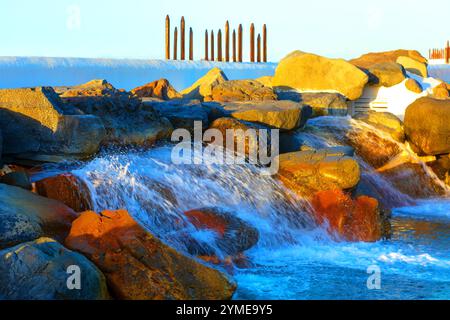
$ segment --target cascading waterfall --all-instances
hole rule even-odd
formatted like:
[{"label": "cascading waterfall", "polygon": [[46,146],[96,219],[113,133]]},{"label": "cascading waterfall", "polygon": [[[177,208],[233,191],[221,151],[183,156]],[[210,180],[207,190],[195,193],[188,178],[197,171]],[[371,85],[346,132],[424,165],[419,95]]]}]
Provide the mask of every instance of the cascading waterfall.
[{"label": "cascading waterfall", "polygon": [[[423,203],[398,191],[391,182],[379,173],[358,154],[356,156],[362,168],[362,178],[372,186],[393,207],[401,207],[394,210],[394,233],[392,239],[375,243],[358,243],[336,242],[330,239],[320,226],[315,225],[309,214],[309,204],[291,193],[273,178],[259,174],[259,169],[251,165],[174,165],[171,161],[172,146],[160,146],[147,151],[135,151],[101,154],[95,159],[71,171],[84,180],[90,188],[96,211],[125,208],[144,226],[168,244],[186,253],[193,240],[198,246],[214,243],[214,234],[198,231],[187,221],[183,214],[187,210],[214,206],[227,209],[259,230],[260,236],[257,246],[245,252],[252,262],[252,267],[245,269],[237,269],[234,276],[238,283],[236,298],[284,299],[337,298],[450,298],[450,254],[441,249],[450,246],[448,237],[434,242],[428,241],[433,230],[424,230],[419,237],[398,216],[407,215],[410,208],[419,208]],[[315,148],[345,144],[344,134],[350,130],[372,133],[395,144],[400,152],[407,152],[414,161],[421,162],[407,147],[397,142],[375,128],[349,118],[322,117],[309,121],[306,128],[298,132],[298,138],[305,144]],[[383,290],[369,291],[366,286],[367,267],[374,264],[379,265],[383,273]],[[431,204],[439,203],[443,211],[450,207],[444,198]],[[438,226],[449,232],[450,223],[439,221]],[[421,164],[433,180],[438,179],[425,164]],[[436,222],[425,219],[423,223],[433,227]],[[216,256],[225,256],[216,245]],[[435,182],[447,188],[441,181]]]}]

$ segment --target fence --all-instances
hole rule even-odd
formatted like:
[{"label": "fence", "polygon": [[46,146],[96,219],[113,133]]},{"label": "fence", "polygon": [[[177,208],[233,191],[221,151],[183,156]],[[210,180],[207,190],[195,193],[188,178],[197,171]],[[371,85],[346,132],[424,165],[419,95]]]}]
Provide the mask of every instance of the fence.
[{"label": "fence", "polygon": [[429,59],[432,60],[445,60],[446,65],[447,64],[450,64],[450,43],[448,40],[445,48],[443,49],[434,48],[429,50]]},{"label": "fence", "polygon": [[[204,60],[208,61],[239,62],[243,62],[243,28],[242,24],[238,24],[237,31],[233,28],[231,38],[230,35],[230,26],[229,21],[226,21],[224,29],[224,40],[223,42],[222,31],[220,28],[217,33],[217,43],[215,43],[214,29],[209,32],[205,29],[204,40]],[[167,15],[165,21],[165,60],[178,60],[178,50],[180,51],[180,60],[186,60],[185,52],[186,48],[186,42],[185,35],[186,25],[184,17],[181,18],[180,25],[180,48],[178,49],[178,27],[175,27],[173,31],[173,53],[171,57],[171,24],[169,15]],[[267,27],[265,23],[262,28],[262,36],[258,33],[255,47],[255,27],[253,22],[250,27],[250,47],[249,62],[267,62],[268,57],[267,46]],[[192,28],[189,29],[189,60],[194,60],[194,32]],[[215,50],[217,44],[217,51]],[[222,50],[224,44],[224,51]]]}]

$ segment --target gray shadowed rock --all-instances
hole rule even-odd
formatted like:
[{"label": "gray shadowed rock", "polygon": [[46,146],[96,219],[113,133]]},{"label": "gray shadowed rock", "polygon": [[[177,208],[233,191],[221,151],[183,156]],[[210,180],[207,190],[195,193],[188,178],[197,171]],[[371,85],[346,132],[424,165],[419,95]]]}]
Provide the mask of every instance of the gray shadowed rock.
[{"label": "gray shadowed rock", "polygon": [[38,87],[36,88],[14,89],[6,89],[0,90],[0,124],[3,136],[3,154],[13,158],[36,161],[56,161],[78,159],[83,159],[91,156],[98,151],[100,143],[105,135],[105,129],[100,119],[91,115],[79,115],[66,113],[62,107],[63,103],[51,87]]},{"label": "gray shadowed rock", "polygon": [[265,86],[259,82],[254,80],[233,80],[222,82],[217,84],[212,87],[211,95],[204,98],[205,101],[234,102],[232,101],[258,101],[277,100],[277,96],[274,92],[272,88]]},{"label": "gray shadowed rock", "polygon": [[80,110],[84,113],[94,115],[100,118],[106,130],[106,135],[102,141],[102,145],[129,145],[146,146],[154,144],[156,141],[169,137],[172,130],[172,126],[168,120],[159,116],[155,111],[150,108],[144,108],[140,99],[125,91],[116,89],[110,84],[104,80],[95,80],[85,84],[74,87],[61,94],[61,97],[64,102],[63,108],[67,110],[75,109]]},{"label": "gray shadowed rock", "polygon": [[9,172],[2,175],[0,172],[0,183],[1,183],[13,186],[19,187],[26,190],[32,190],[32,185],[30,179],[28,175],[25,171],[12,171],[14,172]]},{"label": "gray shadowed rock", "polygon": [[194,129],[194,122],[198,121],[202,123],[203,130],[207,129],[209,125],[209,114],[208,109],[202,107],[200,101],[196,100],[189,101],[187,100],[158,101],[157,100],[145,99],[143,101],[145,108],[150,108],[154,110],[162,117],[167,118],[175,129],[181,128],[186,129],[192,132]]},{"label": "gray shadowed rock", "polygon": [[[0,300],[98,300],[109,299],[105,278],[96,266],[81,254],[69,250],[51,238],[40,238],[32,242],[23,243],[16,246],[0,251]],[[80,290],[69,290],[67,283],[70,275],[67,271],[70,266],[77,266],[81,272],[80,283]]]},{"label": "gray shadowed rock", "polygon": [[423,97],[418,99],[414,102],[406,109],[404,121],[405,131],[407,139],[415,151],[421,155],[437,155],[450,153],[450,99],[446,100],[441,100],[428,97]]},{"label": "gray shadowed rock", "polygon": [[312,113],[311,118],[322,116],[347,116],[349,107],[347,100],[344,96],[338,93],[314,92],[302,92],[302,93],[294,91],[278,91],[277,94],[279,100],[289,100],[301,103],[312,108]]},{"label": "gray shadowed rock", "polygon": [[27,241],[32,241],[43,236],[49,236],[59,240],[63,240],[70,230],[71,222],[78,216],[75,212],[60,202],[42,197],[30,192],[17,187],[0,184],[0,249],[12,246]]}]

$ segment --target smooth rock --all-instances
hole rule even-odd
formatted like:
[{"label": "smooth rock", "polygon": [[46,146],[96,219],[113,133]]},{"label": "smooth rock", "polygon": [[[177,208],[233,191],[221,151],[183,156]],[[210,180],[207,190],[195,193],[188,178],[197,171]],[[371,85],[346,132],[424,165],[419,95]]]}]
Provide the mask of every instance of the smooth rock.
[{"label": "smooth rock", "polygon": [[446,83],[441,83],[441,84],[433,88],[433,96],[434,98],[443,100],[448,99],[450,98],[450,94],[447,86]]},{"label": "smooth rock", "polygon": [[372,65],[379,63],[388,62],[397,62],[398,58],[403,56],[408,57],[423,64],[427,64],[427,59],[422,56],[418,51],[414,50],[405,50],[401,49],[399,50],[390,51],[382,52],[377,52],[369,53],[365,54],[358,58],[350,60],[351,63],[359,67],[367,69]]},{"label": "smooth rock", "polygon": [[360,179],[360,169],[358,164],[353,158],[346,156],[336,156],[327,154],[328,151],[313,150],[311,151],[301,151],[282,154],[274,159],[279,165],[278,178],[290,189],[302,196],[309,196],[317,191],[354,188],[358,183]]},{"label": "smooth rock", "polygon": [[60,202],[42,197],[30,192],[17,187],[0,184],[0,249],[13,246],[28,241],[32,241],[43,236],[48,236],[60,240],[66,238],[71,226],[71,222],[78,216],[75,212]]},{"label": "smooth rock", "polygon": [[71,173],[66,173],[36,181],[35,185],[37,193],[41,196],[59,201],[65,204],[76,212],[80,212],[94,209],[93,208],[93,203],[90,195],[90,191],[86,183]]},{"label": "smooth rock", "polygon": [[[51,238],[41,238],[35,241],[25,243],[0,251],[0,300],[102,300],[109,299],[105,278],[95,265],[82,255],[67,249]],[[80,269],[80,289],[70,290],[67,285],[68,279],[72,274],[67,272],[72,265]]]},{"label": "smooth rock", "polygon": [[273,83],[273,87],[277,90],[295,90],[303,92],[308,91],[333,92],[338,92],[351,100],[357,100],[362,94],[364,88],[368,81],[368,76],[358,68],[344,60],[340,59],[330,59],[313,54],[296,51],[281,60],[275,72]]},{"label": "smooth rock", "polygon": [[81,252],[97,265],[105,273],[112,295],[119,299],[140,300],[215,300],[230,299],[237,287],[218,271],[202,264],[191,258],[185,256],[164,244],[149,232],[145,230],[124,210],[118,211],[104,211],[101,215],[89,211],[84,213],[73,223],[71,231],[65,243],[68,248]]},{"label": "smooth rock", "polygon": [[[191,210],[184,213],[190,223],[192,223],[198,230],[209,230],[215,232],[215,240],[213,246],[218,248],[227,256],[235,256],[251,248],[257,244],[259,237],[258,230],[246,222],[241,219],[231,212],[219,208],[211,207]],[[192,252],[191,254],[196,254]]]},{"label": "smooth rock", "polygon": [[387,87],[391,87],[400,83],[406,79],[406,73],[402,65],[394,62],[382,62],[370,66],[368,69],[370,79],[369,82],[375,85]]},{"label": "smooth rock", "polygon": [[429,97],[423,97],[418,99],[406,109],[404,121],[405,131],[408,140],[418,154],[432,155],[446,154],[450,153],[450,100],[440,100]]}]

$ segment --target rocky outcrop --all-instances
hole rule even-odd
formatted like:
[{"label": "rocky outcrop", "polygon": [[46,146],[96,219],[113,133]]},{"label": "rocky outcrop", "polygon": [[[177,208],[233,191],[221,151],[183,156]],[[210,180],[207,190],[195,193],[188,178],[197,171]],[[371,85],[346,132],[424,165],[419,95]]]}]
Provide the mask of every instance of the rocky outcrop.
[{"label": "rocky outcrop", "polygon": [[419,94],[423,92],[423,89],[420,83],[414,79],[410,78],[409,77],[405,83],[406,88],[410,91]]},{"label": "rocky outcrop", "polygon": [[404,127],[402,122],[399,118],[392,114],[388,112],[377,112],[371,110],[371,111],[364,113],[355,114],[354,119],[365,122],[378,129],[389,134],[394,140],[404,143],[405,137]]},{"label": "rocky outcrop", "polygon": [[258,230],[232,213],[223,209],[212,207],[187,211],[184,214],[190,223],[199,230],[206,230],[214,232],[215,236],[215,240],[212,246],[218,248],[227,256],[235,256],[251,248],[258,242],[259,236]]},{"label": "rocky outcrop", "polygon": [[[79,253],[73,252],[65,248],[53,239],[41,238],[33,242],[28,242],[0,251],[0,300],[100,300],[109,299],[105,278],[95,265]],[[80,272],[80,289],[69,289],[68,284],[74,284],[67,279],[72,275],[68,271],[72,272],[70,267],[76,266]]]},{"label": "rocky outcrop", "polygon": [[140,100],[129,93],[116,89],[104,80],[95,80],[83,85],[78,86],[63,93],[61,96],[65,103],[64,107],[68,110],[80,110],[86,114],[91,114],[100,118],[106,130],[106,136],[102,141],[102,145],[130,145],[145,146],[154,144],[158,140],[166,138],[170,136],[172,129],[170,122],[167,119],[159,117],[156,112],[149,108],[145,108]]},{"label": "rocky outcrop", "polygon": [[181,254],[163,243],[136,223],[126,211],[105,211],[100,215],[93,212],[85,212],[73,223],[71,231],[65,243],[68,248],[81,252],[97,265],[104,273],[108,281],[109,287],[114,297],[121,299],[150,300],[161,299],[174,300],[188,300],[192,299],[211,300],[230,299],[236,287],[221,273]]},{"label": "rocky outcrop", "polygon": [[160,116],[168,119],[172,125],[174,129],[183,128],[192,132],[194,129],[194,122],[201,122],[203,130],[207,128],[209,124],[209,114],[207,109],[202,107],[199,101],[180,101],[175,102],[175,101],[160,102],[156,101],[144,101],[145,106],[153,108]]},{"label": "rocky outcrop", "polygon": [[419,57],[413,58],[406,56],[399,56],[396,61],[396,62],[404,67],[406,71],[407,71],[420,76],[424,78],[428,78],[428,74],[427,61]]},{"label": "rocky outcrop", "polygon": [[41,196],[59,201],[65,204],[76,212],[80,212],[94,209],[88,186],[80,179],[71,173],[65,173],[51,177],[36,181],[35,186],[37,193]]},{"label": "rocky outcrop", "polygon": [[235,101],[258,101],[277,100],[277,96],[270,87],[266,87],[257,81],[249,80],[235,80],[231,81],[227,81],[223,82],[217,84],[212,87],[211,96],[205,96],[204,100],[207,101],[232,102]]},{"label": "rocky outcrop", "polygon": [[181,93],[185,99],[191,100],[196,99],[202,100],[206,97],[210,97],[212,95],[212,91],[213,87],[228,80],[226,76],[223,71],[218,68],[213,68],[204,76],[198,80],[190,87],[182,91]]},{"label": "rocky outcrop", "polygon": [[369,82],[374,85],[380,86],[389,87],[396,85],[400,83],[406,79],[406,74],[403,66],[397,63],[393,62],[383,62],[372,65],[367,69],[369,74]]},{"label": "rocky outcrop", "polygon": [[362,94],[364,88],[368,81],[368,76],[362,71],[353,65],[341,59],[330,59],[313,54],[296,51],[281,60],[276,70],[273,82],[273,87],[278,90],[295,90],[303,92],[307,91],[338,92],[342,94],[350,100],[357,100]]},{"label": "rocky outcrop", "polygon": [[339,190],[329,190],[316,193],[312,199],[312,207],[313,205],[316,221],[320,224],[326,224],[329,232],[338,238],[350,241],[358,241],[373,242],[379,240],[383,237],[383,219],[378,208],[378,200],[365,196],[360,196],[354,200],[347,194]]},{"label": "rocky outcrop", "polygon": [[433,155],[446,154],[450,153],[450,100],[440,100],[427,97],[422,97],[417,100],[406,109],[404,121],[406,135],[412,146],[415,151],[423,155]]},{"label": "rocky outcrop", "polygon": [[437,86],[433,88],[433,96],[434,98],[443,100],[448,99],[450,98],[450,94],[447,85],[444,83],[442,83]]},{"label": "rocky outcrop", "polygon": [[42,197],[17,187],[0,184],[0,249],[13,246],[28,241],[32,241],[40,237],[47,236],[60,240],[64,239],[67,235],[70,229],[71,223],[77,216],[75,212],[60,202]]},{"label": "rocky outcrop", "polygon": [[132,94],[140,98],[157,98],[163,100],[167,100],[179,98],[183,96],[177,92],[170,84],[168,80],[164,79],[160,79],[136,88],[130,91]]},{"label": "rocky outcrop", "polygon": [[65,159],[81,159],[91,156],[98,151],[100,143],[105,138],[105,129],[100,119],[91,115],[70,115],[64,111],[62,102],[52,88],[40,87],[24,89],[8,89],[0,90],[0,124],[3,136],[3,153],[13,158],[40,161],[57,161]]},{"label": "rocky outcrop", "polygon": [[311,110],[301,104],[290,101],[264,101],[261,102],[226,103],[228,104],[223,105],[224,110],[233,117],[240,120],[258,123],[284,130],[292,130],[300,127],[304,125],[311,114]]},{"label": "rocky outcrop", "polygon": [[398,58],[403,56],[408,57],[423,64],[427,64],[427,59],[422,56],[418,51],[414,50],[405,50],[402,49],[398,50],[382,52],[367,53],[358,58],[350,60],[350,63],[362,68],[367,69],[371,66],[378,63],[391,62],[397,62]]},{"label": "rocky outcrop", "polygon": [[341,189],[350,189],[355,187],[358,183],[360,179],[360,169],[358,164],[352,157],[337,155],[328,155],[328,151],[313,150],[311,151],[303,151],[281,154],[273,160],[279,164],[278,178],[290,189],[302,196],[309,196],[319,191]]}]

